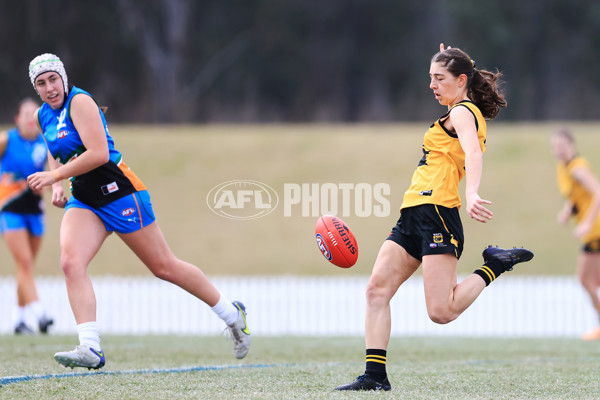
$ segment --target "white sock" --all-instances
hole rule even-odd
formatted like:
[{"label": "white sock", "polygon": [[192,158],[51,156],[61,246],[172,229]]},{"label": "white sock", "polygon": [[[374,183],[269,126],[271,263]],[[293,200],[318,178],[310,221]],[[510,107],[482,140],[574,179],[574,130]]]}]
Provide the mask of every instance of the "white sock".
[{"label": "white sock", "polygon": [[40,321],[45,315],[45,311],[40,301],[35,301],[28,303],[26,306],[29,310],[35,319],[36,321]]},{"label": "white sock", "polygon": [[24,323],[26,320],[26,307],[22,306],[18,306],[17,315],[16,325],[18,325],[22,322]]},{"label": "white sock", "polygon": [[228,326],[234,324],[238,317],[238,309],[227,299],[222,294],[217,304],[210,309],[218,315]]},{"label": "white sock", "polygon": [[101,351],[100,342],[99,324],[95,321],[91,321],[77,325],[78,334],[79,334],[80,345],[84,345],[93,348],[94,350]]}]

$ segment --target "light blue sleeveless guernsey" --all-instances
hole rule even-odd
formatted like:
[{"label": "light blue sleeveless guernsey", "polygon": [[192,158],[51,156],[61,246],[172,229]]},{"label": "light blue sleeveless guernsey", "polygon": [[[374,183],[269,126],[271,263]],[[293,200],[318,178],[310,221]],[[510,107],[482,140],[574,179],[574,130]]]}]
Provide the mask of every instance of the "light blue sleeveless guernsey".
[{"label": "light blue sleeveless guernsey", "polygon": [[0,198],[1,210],[19,213],[29,213],[34,214],[41,213],[41,197],[30,190],[26,181],[28,176],[36,172],[44,170],[47,157],[47,148],[41,133],[34,140],[26,139],[20,135],[18,128],[14,128],[7,131],[8,139],[7,144],[1,159],[0,160]]}]

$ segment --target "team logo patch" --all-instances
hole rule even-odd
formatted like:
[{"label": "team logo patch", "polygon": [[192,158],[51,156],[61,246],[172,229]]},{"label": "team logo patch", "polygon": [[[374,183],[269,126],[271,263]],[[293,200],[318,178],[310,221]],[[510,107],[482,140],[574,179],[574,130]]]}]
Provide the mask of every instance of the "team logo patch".
[{"label": "team logo patch", "polygon": [[442,233],[434,233],[432,237],[433,238],[433,242],[429,244],[429,247],[432,248],[442,247],[446,247],[446,245],[444,242],[444,238]]},{"label": "team logo patch", "polygon": [[113,193],[119,190],[119,188],[116,182],[111,182],[113,183],[110,183],[101,187],[102,191],[104,195],[109,195],[107,194]]},{"label": "team logo patch", "polygon": [[121,213],[121,215],[125,217],[128,216],[129,216],[135,213],[135,210],[132,208],[131,207],[124,209]]},{"label": "team logo patch", "polygon": [[60,114],[57,118],[58,122],[57,121],[56,129],[59,130],[62,128],[66,127],[65,118],[66,118],[67,108],[64,108]]}]

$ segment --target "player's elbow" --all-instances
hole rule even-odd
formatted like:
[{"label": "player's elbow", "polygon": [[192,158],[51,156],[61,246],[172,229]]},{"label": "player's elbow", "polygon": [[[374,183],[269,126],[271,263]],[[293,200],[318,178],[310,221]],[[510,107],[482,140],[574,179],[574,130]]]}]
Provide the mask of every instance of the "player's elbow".
[{"label": "player's elbow", "polygon": [[110,160],[108,148],[106,150],[102,149],[103,150],[94,150],[90,152],[90,157],[88,160],[94,167],[98,167],[101,166],[105,164]]},{"label": "player's elbow", "polygon": [[107,148],[106,151],[102,151],[97,155],[98,159],[98,162],[102,163],[100,165],[106,164],[109,160],[109,152]]}]

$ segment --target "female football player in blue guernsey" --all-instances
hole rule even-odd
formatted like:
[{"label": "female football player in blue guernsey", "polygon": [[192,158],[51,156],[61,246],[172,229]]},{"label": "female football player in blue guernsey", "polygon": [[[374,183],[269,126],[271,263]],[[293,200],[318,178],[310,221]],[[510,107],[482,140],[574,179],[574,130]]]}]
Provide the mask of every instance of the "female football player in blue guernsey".
[{"label": "female football player in blue guernsey", "polygon": [[14,330],[15,334],[32,334],[36,331],[27,321],[37,321],[37,330],[45,334],[54,321],[48,317],[39,299],[34,277],[34,265],[41,243],[44,230],[43,198],[27,186],[27,175],[44,170],[47,158],[47,148],[35,121],[34,113],[40,105],[33,99],[29,98],[20,101],[15,121],[16,127],[0,134],[0,231],[15,261],[17,269],[16,275],[18,312]]},{"label": "female football player in blue guernsey", "polygon": [[[206,303],[226,323],[234,343],[234,353],[237,358],[245,358],[250,346],[250,334],[246,321],[245,306],[239,301],[231,302],[222,295],[199,268],[179,259],[172,253],[155,219],[148,192],[142,183],[124,162],[109,133],[104,114],[90,94],[77,87],[69,87],[64,65],[56,55],[45,53],[33,59],[29,67],[29,76],[32,84],[43,102],[36,115],[48,147],[50,171],[38,172],[28,176],[28,184],[35,192],[52,185],[52,204],[66,209],[60,229],[61,264],[65,277],[70,304],[76,320],[80,344],[72,351],[56,353],[54,357],[62,365],[73,367],[101,368],[105,363],[105,355],[101,349],[99,327],[96,321],[96,298],[87,270],[88,265],[109,234],[114,231],[155,276],[175,284]],[[62,179],[70,179],[71,195],[67,201],[61,184]]]},{"label": "female football player in blue guernsey", "polygon": [[464,237],[459,214],[460,201],[459,182],[466,174],[466,213],[472,219],[484,223],[492,218],[492,213],[487,207],[491,202],[483,199],[478,195],[482,171],[482,154],[485,149],[486,131],[486,119],[493,119],[506,103],[496,84],[500,74],[478,69],[466,53],[456,48],[445,48],[441,43],[440,51],[433,56],[429,69],[430,87],[437,101],[448,108],[447,112],[430,126],[424,137],[423,154],[403,199],[400,218],[380,250],[366,289],[366,319],[365,323],[366,359],[365,373],[349,384],[337,387],[338,390],[391,390],[386,370],[386,359],[391,327],[390,301],[401,285],[422,265],[426,307],[431,320],[442,325],[451,322],[470,306],[488,284],[517,263],[530,260],[534,255],[530,251],[522,248],[504,249],[490,246],[483,251],[483,266],[457,284],[457,263],[463,249]]}]

